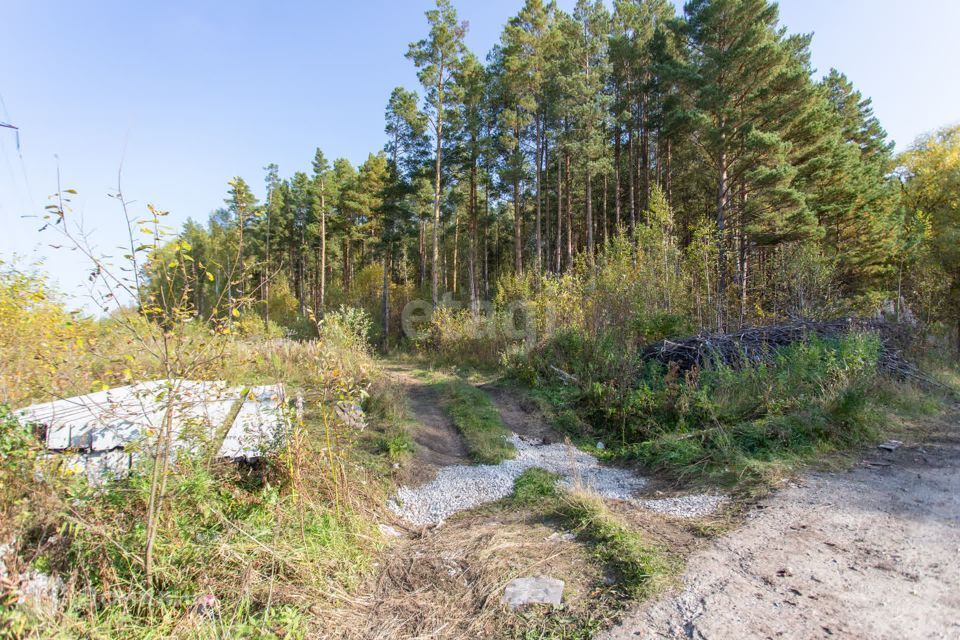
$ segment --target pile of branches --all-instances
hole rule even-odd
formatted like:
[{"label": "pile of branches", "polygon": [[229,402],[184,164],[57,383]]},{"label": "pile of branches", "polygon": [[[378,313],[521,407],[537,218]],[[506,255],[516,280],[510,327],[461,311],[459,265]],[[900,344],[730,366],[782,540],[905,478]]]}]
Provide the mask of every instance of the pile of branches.
[{"label": "pile of branches", "polygon": [[908,342],[911,334],[909,326],[877,319],[842,318],[828,321],[795,320],[788,323],[754,327],[745,327],[731,333],[701,334],[681,339],[665,340],[651,345],[641,352],[644,360],[654,360],[683,371],[712,364],[722,364],[737,368],[770,361],[775,349],[814,338],[835,338],[854,332],[876,334],[880,341],[879,368],[882,372],[900,379],[909,379],[936,386],[940,384],[925,375],[901,354]]}]

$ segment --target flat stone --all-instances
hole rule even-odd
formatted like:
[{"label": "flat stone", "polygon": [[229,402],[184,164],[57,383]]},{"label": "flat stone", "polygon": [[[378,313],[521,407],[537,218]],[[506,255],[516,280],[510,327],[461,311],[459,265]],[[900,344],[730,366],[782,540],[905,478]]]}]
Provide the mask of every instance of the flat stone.
[{"label": "flat stone", "polygon": [[502,602],[512,609],[516,609],[527,604],[546,604],[557,606],[561,604],[563,591],[565,585],[564,581],[544,576],[518,578],[508,583],[504,591]]}]

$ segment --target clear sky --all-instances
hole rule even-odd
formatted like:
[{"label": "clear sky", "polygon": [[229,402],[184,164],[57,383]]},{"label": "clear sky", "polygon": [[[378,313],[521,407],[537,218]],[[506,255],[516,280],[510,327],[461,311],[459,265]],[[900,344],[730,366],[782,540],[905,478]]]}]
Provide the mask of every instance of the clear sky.
[{"label": "clear sky", "polygon": [[[171,220],[201,219],[222,203],[228,179],[240,174],[262,194],[262,166],[275,161],[284,175],[307,168],[317,145],[330,157],[344,156],[357,163],[383,145],[383,108],[393,86],[417,87],[413,64],[404,57],[408,43],[425,34],[424,12],[433,0],[363,0],[328,2],[169,0],[163,2],[10,0],[0,4],[0,119],[21,127],[19,155],[11,132],[0,127],[0,259],[7,260],[14,254],[45,259],[45,267],[71,296],[78,290],[84,265],[78,256],[49,248],[51,236],[36,234],[40,222],[22,216],[39,213],[56,187],[57,154],[64,188],[77,188],[76,209],[104,250],[122,243],[121,211],[107,195],[116,188],[117,171],[122,162],[124,192],[140,211],[148,202],[171,212]],[[876,113],[901,150],[919,134],[960,120],[960,35],[960,0],[782,0],[781,19],[791,32],[813,32],[813,62],[821,74],[837,66],[874,102]],[[454,0],[462,19],[470,21],[469,46],[482,57],[496,41],[503,23],[520,8],[523,0]],[[559,0],[560,7],[571,10],[575,0]]]}]

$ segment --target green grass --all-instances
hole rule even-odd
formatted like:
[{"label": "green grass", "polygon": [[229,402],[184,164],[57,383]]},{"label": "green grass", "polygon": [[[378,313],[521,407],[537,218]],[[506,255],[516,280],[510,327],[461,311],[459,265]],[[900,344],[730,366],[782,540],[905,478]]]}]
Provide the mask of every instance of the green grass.
[{"label": "green grass", "polygon": [[942,403],[912,386],[883,380],[876,372],[879,344],[874,336],[853,334],[832,339],[813,339],[777,349],[765,363],[739,368],[717,364],[684,374],[611,350],[606,341],[566,332],[531,357],[541,372],[555,362],[578,377],[579,384],[560,385],[555,376],[543,375],[533,394],[552,408],[556,428],[582,447],[603,439],[606,446],[599,457],[636,459],[654,470],[690,481],[729,485],[773,481],[798,466],[822,459],[825,455],[848,451],[882,436],[887,414],[932,415]]},{"label": "green grass", "polygon": [[617,586],[624,595],[631,599],[642,599],[654,593],[666,579],[677,571],[676,563],[661,550],[648,543],[639,532],[635,530],[608,509],[601,498],[581,491],[564,491],[556,487],[558,475],[540,468],[532,468],[524,471],[515,481],[513,492],[506,503],[513,507],[531,507],[550,518],[557,518],[561,527],[573,531],[579,540],[589,546],[594,556],[616,575]]},{"label": "green grass", "polygon": [[461,380],[454,380],[443,384],[444,395],[447,401],[447,409],[456,427],[462,435],[471,459],[480,464],[496,464],[516,456],[515,447],[506,439],[511,433],[504,425],[495,405],[484,392]]},{"label": "green grass", "polygon": [[537,467],[527,469],[515,480],[513,491],[510,497],[511,502],[519,506],[534,506],[542,504],[546,500],[552,500],[559,495],[556,485],[559,475]]},{"label": "green grass", "polygon": [[642,599],[654,593],[668,576],[675,572],[673,564],[663,551],[648,544],[640,533],[634,530],[608,510],[600,498],[580,492],[565,492],[559,500],[557,512],[563,519],[567,527],[576,532],[578,537],[589,545],[597,558],[616,573],[619,587],[632,599]]},{"label": "green grass", "polygon": [[413,438],[408,429],[401,427],[395,427],[387,431],[376,436],[376,443],[378,452],[384,454],[390,459],[396,461],[404,459],[413,453],[415,449],[415,443]]},{"label": "green grass", "polygon": [[371,388],[365,403],[365,412],[373,427],[368,437],[372,443],[374,452],[385,456],[391,461],[403,461],[415,452],[415,443],[412,435],[417,426],[412,418],[405,392],[401,385],[388,381],[380,381]]}]

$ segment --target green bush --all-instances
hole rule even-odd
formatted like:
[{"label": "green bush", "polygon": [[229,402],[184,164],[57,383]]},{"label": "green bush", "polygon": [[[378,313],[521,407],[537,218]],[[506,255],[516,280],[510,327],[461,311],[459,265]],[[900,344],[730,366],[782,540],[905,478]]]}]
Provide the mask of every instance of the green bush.
[{"label": "green bush", "polygon": [[370,347],[369,341],[372,329],[372,321],[369,314],[363,309],[352,307],[341,306],[338,310],[327,313],[319,324],[319,335],[321,342],[347,350],[363,353],[369,352]]},{"label": "green bush", "polygon": [[412,454],[415,449],[415,443],[409,431],[403,428],[395,427],[384,433],[378,435],[378,447],[381,453],[386,454],[391,460],[398,460]]},{"label": "green bush", "polygon": [[659,364],[642,361],[634,350],[617,350],[612,337],[590,337],[577,330],[563,330],[530,356],[542,380],[558,380],[549,374],[551,364],[577,377],[578,385],[556,383],[540,391],[557,407],[557,420],[565,431],[578,430],[577,420],[585,420],[590,430],[613,446],[615,455],[634,457],[654,467],[682,472],[692,470],[731,476],[743,470],[779,460],[809,457],[819,451],[849,446],[870,436],[877,417],[870,392],[875,384],[879,342],[874,336],[854,334],[832,339],[815,338],[775,350],[764,362],[739,368],[717,363],[684,374]]}]

